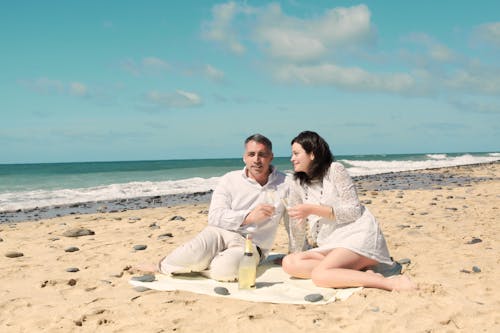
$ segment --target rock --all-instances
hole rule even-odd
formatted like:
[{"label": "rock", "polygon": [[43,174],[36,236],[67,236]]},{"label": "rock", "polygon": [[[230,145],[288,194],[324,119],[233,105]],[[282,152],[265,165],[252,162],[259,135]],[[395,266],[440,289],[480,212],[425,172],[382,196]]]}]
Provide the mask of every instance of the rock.
[{"label": "rock", "polygon": [[157,238],[158,240],[168,238],[172,238],[173,236],[173,234],[169,232],[170,233],[165,233],[158,236]]},{"label": "rock", "polygon": [[147,248],[147,245],[134,245],[133,249],[137,251],[144,250]]},{"label": "rock", "polygon": [[362,203],[367,204],[371,204],[372,202],[372,200],[366,199],[368,200],[363,200]]},{"label": "rock", "polygon": [[81,228],[75,228],[77,229],[72,229],[68,230],[63,233],[63,236],[68,237],[77,237],[90,235],[94,235],[95,233],[95,232],[89,229]]},{"label": "rock", "polygon": [[71,286],[72,286],[76,285],[77,281],[78,280],[72,279],[70,279],[67,284]]},{"label": "rock", "polygon": [[411,262],[412,261],[408,258],[404,258],[397,261],[397,262],[402,265],[406,264],[410,264]]},{"label": "rock", "polygon": [[474,266],[473,265],[472,270],[474,273],[478,273],[482,271],[481,270],[478,266]]},{"label": "rock", "polygon": [[137,286],[133,288],[135,291],[139,292],[143,292],[151,289],[143,286]]},{"label": "rock", "polygon": [[309,302],[317,302],[323,299],[323,295],[319,294],[309,294],[305,296],[304,299],[305,300]]},{"label": "rock", "polygon": [[224,287],[222,287],[218,286],[220,287],[215,287],[214,290],[215,293],[221,295],[229,295],[230,293],[228,289]]},{"label": "rock", "polygon": [[143,282],[153,282],[155,279],[155,275],[153,274],[144,274],[146,275],[139,276],[135,276],[130,279],[133,280]]},{"label": "rock", "polygon": [[3,242],[3,240],[4,239],[0,238],[0,242]]},{"label": "rock", "polygon": [[170,221],[178,220],[179,221],[185,221],[185,218],[181,216],[176,216],[178,215],[174,216],[171,218],[170,217]]},{"label": "rock", "polygon": [[79,248],[77,247],[72,246],[67,248],[66,247],[65,252],[74,252],[79,251]]},{"label": "rock", "polygon": [[474,244],[482,242],[483,241],[479,238],[473,238],[473,239],[467,242],[466,244]]},{"label": "rock", "polygon": [[66,271],[67,272],[78,272],[79,270],[79,268],[73,267],[69,267],[71,268],[67,268]]},{"label": "rock", "polygon": [[25,255],[21,252],[14,251],[10,251],[6,253],[5,256],[9,258],[15,258],[24,256]]}]

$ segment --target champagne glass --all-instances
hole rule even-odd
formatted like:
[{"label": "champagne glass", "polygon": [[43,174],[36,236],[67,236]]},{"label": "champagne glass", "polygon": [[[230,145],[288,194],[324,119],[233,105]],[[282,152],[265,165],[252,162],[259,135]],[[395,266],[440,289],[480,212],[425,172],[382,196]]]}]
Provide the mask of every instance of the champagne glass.
[{"label": "champagne glass", "polygon": [[[291,252],[300,252],[305,250],[306,244],[306,220],[293,218],[289,216],[289,235],[290,243],[289,247]],[[302,200],[299,194],[291,189],[287,192],[287,196],[283,200],[287,211],[292,207],[302,203]]]}]

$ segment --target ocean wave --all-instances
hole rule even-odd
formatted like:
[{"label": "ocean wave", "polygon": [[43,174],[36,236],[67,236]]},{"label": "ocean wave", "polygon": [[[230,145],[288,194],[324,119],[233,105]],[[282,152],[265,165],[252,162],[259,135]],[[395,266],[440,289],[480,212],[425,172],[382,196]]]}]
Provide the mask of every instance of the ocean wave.
[{"label": "ocean wave", "polygon": [[[442,156],[436,157],[427,155],[431,159],[418,161],[414,160],[394,160],[390,161],[374,160],[370,161],[350,160],[341,160],[351,166],[347,169],[351,176],[371,175],[384,173],[435,168],[474,164],[491,162],[499,160],[499,156],[475,156],[468,154],[458,156],[452,157],[448,156],[444,157]],[[441,156],[446,154],[437,154]]]},{"label": "ocean wave", "polygon": [[427,157],[431,159],[442,160],[447,158],[449,156],[446,154],[426,154]]},{"label": "ocean wave", "polygon": [[185,193],[190,193],[210,191],[214,189],[220,177],[206,178],[194,178],[172,181],[150,182],[133,182],[121,184],[113,184],[105,186],[71,189],[49,190],[42,190],[18,192],[11,192],[0,194],[0,212],[5,211],[12,211],[20,209],[28,209],[72,204],[120,199],[125,199]]}]

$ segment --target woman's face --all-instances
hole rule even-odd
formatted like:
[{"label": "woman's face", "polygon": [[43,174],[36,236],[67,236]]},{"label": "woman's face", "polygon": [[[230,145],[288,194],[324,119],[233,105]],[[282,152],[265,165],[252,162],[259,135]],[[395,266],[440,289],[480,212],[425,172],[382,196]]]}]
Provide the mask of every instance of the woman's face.
[{"label": "woman's face", "polygon": [[296,142],[292,144],[292,152],[291,161],[295,172],[304,172],[308,174],[311,163],[314,159],[313,153],[307,153],[300,144]]}]

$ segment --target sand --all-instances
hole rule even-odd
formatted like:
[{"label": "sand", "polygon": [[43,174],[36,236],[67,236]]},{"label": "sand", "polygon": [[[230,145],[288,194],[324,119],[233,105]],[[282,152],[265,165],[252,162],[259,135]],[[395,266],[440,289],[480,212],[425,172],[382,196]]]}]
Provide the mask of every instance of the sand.
[{"label": "sand", "polygon": [[[455,183],[438,180],[431,186],[422,186],[418,189],[386,189],[360,188],[360,197],[379,220],[394,259],[411,259],[404,272],[419,285],[419,290],[410,292],[391,292],[366,288],[344,301],[323,305],[293,305],[254,303],[182,292],[136,291],[127,281],[134,275],[130,267],[142,263],[155,261],[197,233],[206,225],[208,204],[204,203],[106,213],[71,215],[37,221],[0,224],[0,332],[230,332],[401,332],[500,332],[500,293],[496,288],[500,274],[500,163],[487,164],[413,172],[412,181],[434,173],[439,179],[457,177],[462,180]],[[288,248],[284,228],[280,229],[273,251],[284,252]],[[79,227],[91,230],[96,234],[78,237],[62,236],[65,231]],[[24,256],[9,258],[4,255],[13,251],[21,252]],[[134,245],[147,245],[146,250],[134,250]],[[65,252],[69,247],[77,247],[79,251]],[[78,272],[67,272],[67,268],[78,268]],[[171,220],[175,216],[184,218]]]}]

